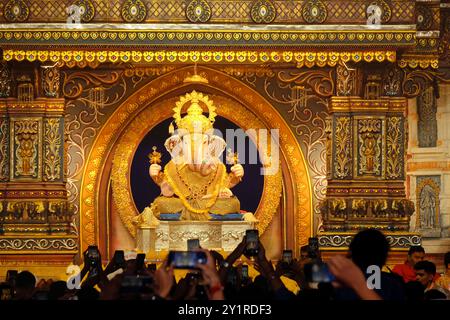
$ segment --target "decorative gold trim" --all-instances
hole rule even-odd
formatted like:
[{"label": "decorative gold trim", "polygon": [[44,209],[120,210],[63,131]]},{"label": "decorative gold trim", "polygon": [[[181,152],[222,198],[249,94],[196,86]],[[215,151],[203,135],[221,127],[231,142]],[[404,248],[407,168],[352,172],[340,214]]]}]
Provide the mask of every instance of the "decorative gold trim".
[{"label": "decorative gold trim", "polygon": [[332,97],[330,102],[329,107],[330,112],[371,112],[375,113],[386,112],[392,113],[393,112],[397,113],[401,112],[402,113],[406,111],[407,105],[407,99],[402,97],[382,97],[377,100],[366,100],[359,97],[336,97]]},{"label": "decorative gold trim", "polygon": [[[98,238],[96,226],[98,222],[96,216],[98,209],[98,201],[96,196],[99,192],[99,183],[106,155],[111,151],[112,143],[133,114],[143,108],[151,104],[166,93],[183,87],[182,80],[191,75],[190,68],[182,68],[166,74],[150,82],[128,98],[110,117],[97,136],[92,146],[83,172],[80,196],[80,233],[81,243],[80,250],[86,249],[88,245],[95,243]],[[205,67],[199,67],[199,74],[206,76],[210,82],[207,86],[231,96],[244,106],[252,106],[252,110],[266,126],[279,129],[281,150],[286,159],[289,171],[293,177],[293,183],[296,213],[295,214],[295,237],[296,246],[306,244],[312,233],[312,189],[306,162],[297,140],[286,122],[270,103],[250,87],[234,78],[216,70]],[[236,88],[239,88],[239,94],[236,96]]]},{"label": "decorative gold trim", "polygon": [[251,7],[250,14],[250,15],[253,22],[258,23],[270,24],[274,21],[277,15],[277,10],[273,3],[271,1],[267,0],[258,0],[254,2],[253,3]]},{"label": "decorative gold trim", "polygon": [[61,163],[61,149],[63,146],[63,137],[61,133],[61,124],[59,118],[44,118],[44,137],[43,154],[44,158],[43,165],[43,181],[58,181],[61,177],[62,170]]},{"label": "decorative gold trim", "polygon": [[[42,141],[43,119],[42,117],[22,117],[16,116],[10,118],[10,161],[10,181],[15,182],[20,182],[31,181],[37,182],[41,181],[42,177]],[[24,176],[20,174],[16,176],[17,169],[16,164],[17,166],[18,157],[16,154],[18,146],[17,147],[16,135],[15,130],[16,132],[15,123],[19,122],[29,122],[33,121],[37,123],[37,132],[34,134],[37,136],[36,143],[33,147],[36,153],[35,158],[36,156],[36,174],[31,176]]]},{"label": "decorative gold trim", "polygon": [[64,99],[59,99],[49,98],[51,99],[43,98],[38,98],[31,102],[20,102],[15,98],[6,98],[4,99],[0,99],[0,112],[5,113],[12,113],[17,112],[18,114],[31,113],[63,113],[65,108]]},{"label": "decorative gold trim", "polygon": [[[24,247],[24,249],[14,249],[0,250],[0,254],[4,255],[21,254],[32,254],[36,255],[47,254],[73,254],[77,252],[78,237],[74,235],[47,235],[40,233],[31,232],[27,234],[3,235],[0,239],[1,245],[7,247],[2,243],[12,240],[10,246],[15,246]],[[61,250],[55,250],[58,246],[64,249]],[[53,249],[46,249],[47,247]],[[69,247],[73,246],[73,248]]]},{"label": "decorative gold trim", "polygon": [[411,173],[420,170],[433,170],[450,171],[450,162],[448,161],[434,161],[428,162],[430,161],[426,162],[411,162],[407,163],[407,169],[408,173]]},{"label": "decorative gold trim", "polygon": [[30,12],[30,10],[26,2],[22,0],[11,0],[5,5],[3,15],[7,21],[12,22],[23,22],[27,20],[29,16]]},{"label": "decorative gold trim", "polygon": [[118,44],[139,45],[165,44],[170,46],[199,44],[217,46],[242,44],[253,45],[283,45],[300,46],[321,45],[342,47],[343,46],[352,46],[356,48],[361,45],[386,46],[405,46],[412,47],[416,45],[416,31],[413,25],[406,25],[394,28],[375,30],[352,25],[350,29],[344,29],[340,26],[334,25],[323,28],[312,30],[305,25],[305,29],[298,29],[298,24],[291,26],[287,25],[284,29],[272,30],[257,29],[245,30],[239,25],[208,25],[206,31],[199,26],[197,30],[193,30],[190,24],[179,25],[175,28],[170,25],[156,29],[142,29],[142,25],[135,26],[131,24],[130,29],[113,29],[103,24],[89,24],[82,30],[69,29],[66,24],[44,27],[38,24],[33,28],[33,32],[29,31],[30,24],[23,27],[19,25],[14,28],[0,28],[0,43],[6,42],[9,46],[11,40],[19,44],[55,44],[64,46],[64,42],[81,43],[93,46],[92,42],[102,41],[102,45]]},{"label": "decorative gold trim", "polygon": [[315,65],[322,67],[327,66],[335,66],[340,62],[362,62],[360,61],[370,62],[374,61],[381,62],[385,61],[392,62],[396,61],[396,51],[380,51],[376,50],[358,51],[280,51],[265,50],[259,51],[235,50],[231,49],[225,50],[209,51],[167,51],[163,50],[157,51],[118,51],[114,50],[94,51],[79,50],[75,51],[26,50],[9,49],[5,49],[3,55],[4,60],[9,61],[20,61],[61,62],[66,64],[82,62],[115,63],[123,62],[146,63],[160,63],[164,64],[181,63],[217,63],[250,64],[273,63],[294,63],[300,66],[311,67]]},{"label": "decorative gold trim", "polygon": [[414,69],[419,67],[423,69],[431,68],[436,69],[440,68],[439,67],[439,58],[438,56],[428,57],[417,55],[418,56],[411,57],[403,56],[399,59],[397,63],[400,68],[406,68],[408,67]]}]

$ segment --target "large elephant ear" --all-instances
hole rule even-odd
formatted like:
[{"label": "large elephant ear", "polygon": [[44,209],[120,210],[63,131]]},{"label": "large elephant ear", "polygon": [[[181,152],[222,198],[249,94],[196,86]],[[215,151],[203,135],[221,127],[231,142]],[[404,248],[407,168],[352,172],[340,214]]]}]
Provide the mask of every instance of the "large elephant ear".
[{"label": "large elephant ear", "polygon": [[172,158],[174,157],[174,154],[173,154],[175,147],[181,143],[181,139],[179,135],[173,135],[167,139],[166,140],[164,145],[167,151],[171,154]]},{"label": "large elephant ear", "polygon": [[211,156],[216,157],[220,157],[220,156],[223,152],[225,149],[227,144],[226,144],[225,140],[218,136],[214,135],[210,137],[209,142],[209,146],[208,146],[210,153]]}]

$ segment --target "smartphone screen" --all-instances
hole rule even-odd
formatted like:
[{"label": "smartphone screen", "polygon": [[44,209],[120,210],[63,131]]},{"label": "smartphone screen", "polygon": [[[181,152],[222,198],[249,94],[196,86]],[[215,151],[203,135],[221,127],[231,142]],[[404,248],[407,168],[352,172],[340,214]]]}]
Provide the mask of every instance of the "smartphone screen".
[{"label": "smartphone screen", "polygon": [[187,241],[187,250],[190,251],[191,251],[195,250],[200,249],[200,244],[199,239],[190,239],[188,240]]},{"label": "smartphone screen", "polygon": [[89,264],[91,265],[95,265],[98,264],[100,256],[99,251],[97,246],[89,246],[88,249],[87,256],[89,260]]},{"label": "smartphone screen", "polygon": [[123,267],[125,264],[124,251],[122,250],[116,250],[114,256],[115,263],[120,267]]},{"label": "smartphone screen", "polygon": [[18,271],[16,270],[8,270],[6,276],[6,283],[7,281],[10,285],[14,285],[16,277],[17,277]]},{"label": "smartphone screen", "polygon": [[257,229],[249,229],[251,230],[246,230],[246,243],[245,254],[249,256],[255,256],[258,254],[259,248],[259,233]]},{"label": "smartphone screen", "polygon": [[242,265],[242,270],[241,268],[242,272],[241,270],[242,274],[242,279],[247,279],[248,277],[248,266],[246,265]]},{"label": "smartphone screen", "polygon": [[289,264],[291,263],[293,259],[292,250],[283,250],[282,261]]},{"label": "smartphone screen", "polygon": [[238,276],[238,272],[236,267],[231,267],[227,273],[227,283],[232,284],[230,285],[235,286],[237,282]]},{"label": "smartphone screen", "polygon": [[310,258],[312,258],[314,259],[318,257],[319,246],[318,239],[317,237],[310,237],[308,241],[309,251]]},{"label": "smartphone screen", "polygon": [[197,264],[206,264],[207,260],[206,254],[201,251],[170,251],[168,259],[169,265],[173,265],[176,269],[195,269]]},{"label": "smartphone screen", "polygon": [[141,253],[137,255],[136,260],[136,266],[137,270],[141,270],[144,267],[146,254],[142,253]]},{"label": "smartphone screen", "polygon": [[312,265],[311,276],[311,282],[322,283],[329,283],[335,280],[335,276],[330,272],[327,264],[323,263],[316,263]]}]

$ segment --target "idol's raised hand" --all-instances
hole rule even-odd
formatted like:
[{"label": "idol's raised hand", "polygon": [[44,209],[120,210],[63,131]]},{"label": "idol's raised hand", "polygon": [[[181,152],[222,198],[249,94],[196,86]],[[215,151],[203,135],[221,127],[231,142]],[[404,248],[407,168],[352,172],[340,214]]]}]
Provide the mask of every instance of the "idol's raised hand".
[{"label": "idol's raised hand", "polygon": [[234,175],[236,178],[241,179],[244,175],[244,169],[242,165],[240,164],[234,164],[230,169],[230,170]]},{"label": "idol's raised hand", "polygon": [[149,173],[150,177],[154,178],[158,176],[161,170],[161,166],[158,164],[151,164],[149,169]]}]

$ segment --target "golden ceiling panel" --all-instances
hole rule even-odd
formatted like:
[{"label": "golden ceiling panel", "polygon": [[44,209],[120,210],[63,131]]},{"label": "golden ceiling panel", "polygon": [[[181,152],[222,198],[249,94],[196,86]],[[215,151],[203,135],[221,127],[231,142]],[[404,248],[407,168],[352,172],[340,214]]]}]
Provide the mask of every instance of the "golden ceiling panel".
[{"label": "golden ceiling panel", "polygon": [[[366,24],[366,11],[368,4],[376,2],[382,9],[384,15],[389,15],[389,23],[400,24],[414,24],[414,0],[392,0],[388,1],[380,0],[369,1],[335,0],[295,0],[291,1],[277,0],[195,0],[188,1],[176,0],[143,1],[127,0],[110,1],[106,0],[12,0],[0,0],[0,7],[8,14],[0,15],[0,21],[55,22],[65,22],[67,18],[66,9],[73,4],[81,6],[85,9],[82,15],[83,22],[97,22],[120,23],[126,22],[121,10],[124,5],[138,4],[133,11],[140,15],[142,10],[147,13],[142,21],[144,23],[204,22],[208,21],[214,23],[258,23],[255,19],[255,14],[266,23],[291,24],[301,24],[308,23],[304,18],[303,12],[305,8],[313,6],[329,13],[323,21],[315,23]],[[202,14],[206,10],[210,19],[190,19],[195,12]],[[20,9],[11,10],[16,7]]]}]

